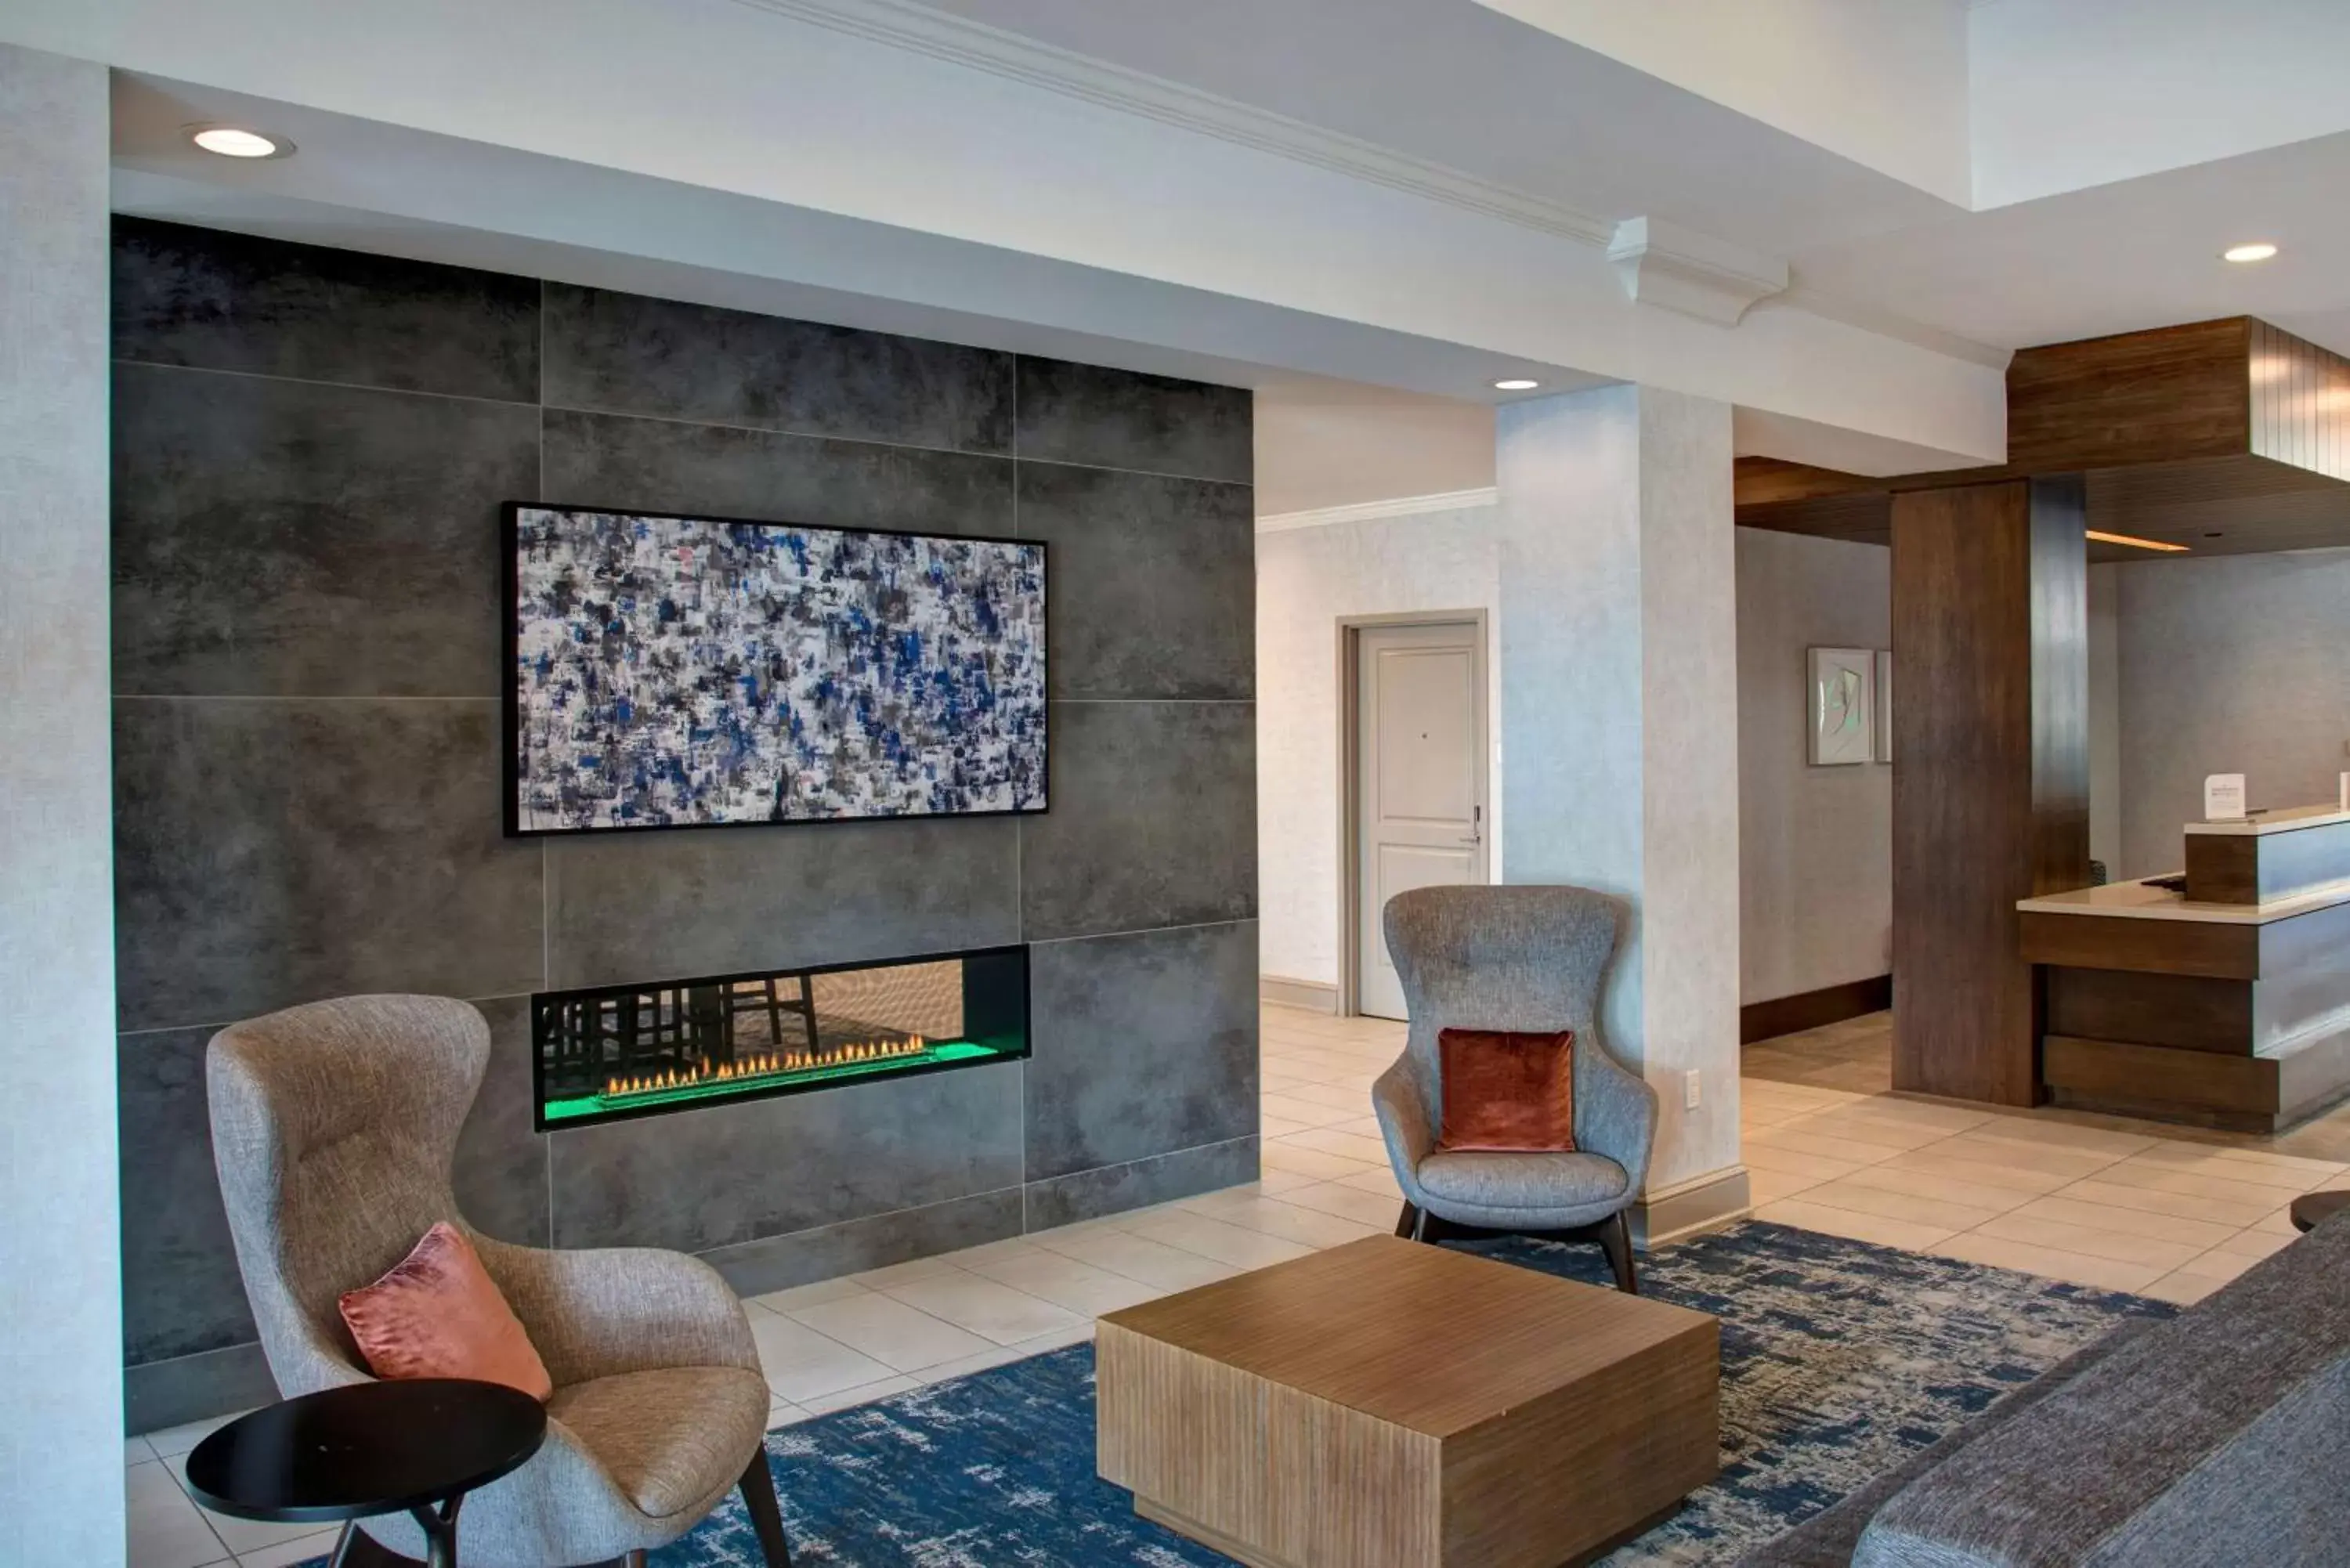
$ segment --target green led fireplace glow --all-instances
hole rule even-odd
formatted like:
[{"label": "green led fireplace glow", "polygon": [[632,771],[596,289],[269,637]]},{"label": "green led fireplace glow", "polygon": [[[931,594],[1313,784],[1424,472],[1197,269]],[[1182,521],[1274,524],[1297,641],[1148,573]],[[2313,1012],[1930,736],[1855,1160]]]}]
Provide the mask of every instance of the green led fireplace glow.
[{"label": "green led fireplace glow", "polygon": [[775,971],[539,994],[533,1000],[537,1127],[548,1130],[1021,1058],[1029,1054],[1027,949],[1020,946],[855,964]]}]

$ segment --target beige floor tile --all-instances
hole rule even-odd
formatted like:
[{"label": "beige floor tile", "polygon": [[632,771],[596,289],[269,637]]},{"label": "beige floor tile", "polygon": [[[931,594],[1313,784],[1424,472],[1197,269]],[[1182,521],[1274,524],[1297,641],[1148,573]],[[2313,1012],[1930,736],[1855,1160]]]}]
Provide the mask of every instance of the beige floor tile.
[{"label": "beige floor tile", "polygon": [[776,1313],[786,1313],[795,1308],[867,1293],[867,1287],[854,1278],[841,1277],[745,1298],[745,1304]]},{"label": "beige floor tile", "polygon": [[1351,1091],[1324,1084],[1309,1084],[1295,1091],[1295,1097],[1348,1113],[1354,1117],[1368,1114],[1369,1097],[1357,1095]]},{"label": "beige floor tile", "polygon": [[[906,1374],[982,1353],[990,1348],[990,1341],[913,1307],[888,1294],[873,1293],[865,1297],[843,1300],[794,1310],[790,1319],[880,1363],[891,1371]],[[801,1404],[807,1403],[785,1387],[775,1391]]]},{"label": "beige floor tile", "polygon": [[2180,1272],[2176,1272],[2159,1277],[2140,1289],[2137,1293],[2181,1306],[2193,1305],[2221,1287],[2224,1282]]},{"label": "beige floor tile", "polygon": [[[2108,1179],[2109,1171],[2058,1189],[2056,1197],[2220,1225],[2233,1231],[2255,1223],[2279,1206],[2271,1196],[2251,1199],[2218,1198]],[[2246,1187],[2245,1191],[2259,1192],[2263,1189]]]},{"label": "beige floor tile", "polygon": [[1384,1165],[1378,1168],[1340,1179],[1342,1184],[1379,1194],[1392,1200],[1401,1200],[1401,1189],[1391,1168]]},{"label": "beige floor tile", "polygon": [[159,1429],[145,1434],[145,1438],[159,1457],[167,1459],[191,1451],[203,1438],[244,1412],[240,1411]]},{"label": "beige floor tile", "polygon": [[974,1272],[1085,1318],[1152,1300],[1165,1292],[1157,1287],[1040,1247],[1025,1256],[996,1260],[974,1265]]},{"label": "beige floor tile", "polygon": [[[1301,1147],[1284,1140],[1265,1143],[1261,1153],[1261,1162],[1264,1167],[1295,1171],[1326,1182],[1375,1167],[1374,1161],[1334,1154],[1324,1150]],[[1380,1166],[1386,1162],[1383,1149],[1375,1162]]]},{"label": "beige floor tile", "polygon": [[[317,1523],[288,1524],[246,1520],[206,1511],[198,1504],[207,1524],[226,1552],[233,1554],[265,1552],[318,1532]],[[182,1453],[161,1461],[184,1492],[187,1489],[185,1468],[189,1455]]]},{"label": "beige floor tile", "polygon": [[750,1324],[769,1386],[775,1397],[806,1407],[811,1399],[889,1376],[893,1369],[787,1316],[764,1312],[750,1315]]},{"label": "beige floor tile", "polygon": [[[2212,1174],[2207,1169],[2158,1159],[2134,1158],[2106,1168],[2095,1177],[2102,1181],[2165,1192],[2214,1199],[2224,1202],[2260,1205],[2264,1210],[2282,1206],[2300,1194],[2296,1176],[2281,1180],[2243,1179],[2234,1174]],[[2252,1175],[2253,1171],[2241,1167],[2229,1168]]]},{"label": "beige floor tile", "polygon": [[1976,1231],[1960,1233],[1925,1249],[1936,1254],[2099,1289],[2126,1292],[2139,1292],[2168,1271],[2158,1268],[2127,1263]]},{"label": "beige floor tile", "polygon": [[124,1462],[127,1469],[130,1465],[151,1461],[159,1457],[145,1438],[138,1436],[126,1437]]},{"label": "beige floor tile", "polygon": [[1751,1201],[1758,1205],[1794,1196],[1822,1184],[1823,1179],[1750,1166],[1747,1172]]},{"label": "beige floor tile", "polygon": [[910,1392],[922,1386],[918,1378],[909,1376],[894,1376],[887,1378],[833,1392],[801,1402],[801,1407],[810,1417],[825,1415]]},{"label": "beige floor tile", "polygon": [[2289,1230],[2282,1233],[2262,1228],[2250,1228],[2218,1244],[2212,1251],[2240,1254],[2256,1261],[2272,1255],[2294,1242],[2299,1237]]},{"label": "beige floor tile", "polygon": [[1967,1152],[1945,1153],[1950,1145],[1947,1142],[1908,1152],[1869,1168],[1874,1172],[1913,1172],[1930,1177],[1947,1178],[1957,1183],[1972,1183],[2012,1189],[2028,1198],[2057,1190],[2082,1178],[2071,1169],[2050,1171],[2002,1163],[1993,1156],[1971,1158]]},{"label": "beige floor tile", "polygon": [[2121,1157],[2109,1153],[2054,1145],[2043,1145],[1985,1136],[1972,1129],[1910,1152],[1908,1158],[1929,1156],[1964,1159],[1985,1165],[2064,1177],[2068,1181],[2085,1179],[2117,1162]]},{"label": "beige floor tile", "polygon": [[1279,1119],[1306,1128],[1328,1127],[1353,1118],[1354,1111],[1310,1101],[1290,1095],[1267,1094],[1261,1097],[1261,1111],[1263,1116]]},{"label": "beige floor tile", "polygon": [[1066,1309],[990,1277],[966,1272],[931,1277],[891,1288],[886,1294],[910,1306],[1002,1346],[1071,1326],[1078,1319]]},{"label": "beige floor tile", "polygon": [[1996,1217],[1977,1229],[1975,1233],[2061,1251],[2071,1252],[2152,1270],[2156,1274],[2171,1272],[2206,1248],[2196,1244],[2168,1241],[2046,1218],[2035,1218],[2018,1211]]},{"label": "beige floor tile", "polygon": [[1870,1167],[1846,1180],[1893,1192],[1958,1204],[1993,1214],[2013,1210],[2040,1195],[2037,1190],[1995,1184],[1939,1171],[1915,1169],[1893,1161]]},{"label": "beige floor tile", "polygon": [[1336,1182],[1326,1182],[1284,1194],[1282,1201],[1391,1231],[1399,1212],[1397,1201],[1383,1195],[1367,1192]]},{"label": "beige floor tile", "polygon": [[967,1357],[931,1367],[912,1376],[918,1383],[927,1386],[946,1382],[1027,1358],[1033,1353],[1016,1345],[1002,1346]]},{"label": "beige floor tile", "polygon": [[195,1568],[226,1561],[231,1554],[207,1521],[206,1516],[188,1497],[163,1461],[156,1460],[125,1468],[127,1568]]},{"label": "beige floor tile", "polygon": [[1989,1120],[1965,1130],[1968,1136],[1977,1139],[2012,1142],[2035,1148],[2068,1148],[2119,1159],[2151,1148],[2159,1141],[2152,1136],[2108,1130],[2041,1118],[1995,1115]]},{"label": "beige floor tile", "polygon": [[2222,1283],[2234,1279],[2261,1262],[2260,1258],[2216,1248],[2182,1264],[2176,1272],[2198,1276]]},{"label": "beige floor tile", "polygon": [[1094,1339],[1096,1328],[1094,1320],[1088,1319],[1075,1327],[1025,1341],[1012,1348],[1020,1353],[1018,1359],[1043,1354]]},{"label": "beige floor tile", "polygon": [[2084,1200],[2068,1189],[2056,1195],[2037,1199],[2013,1211],[2017,1216],[2057,1221],[2188,1246],[2198,1252],[2231,1237],[2241,1227]]},{"label": "beige floor tile", "polygon": [[2225,1179],[2282,1189],[2293,1195],[2320,1187],[2343,1184],[2344,1169],[2341,1166],[2256,1151],[2169,1142],[2147,1149],[2139,1157],[2143,1161]]},{"label": "beige floor tile", "polygon": [[1742,1150],[1742,1160],[1752,1168],[1773,1170],[1791,1175],[1810,1177],[1819,1180],[1835,1179],[1866,1168],[1866,1162],[1835,1158],[1760,1143],[1750,1143]]},{"label": "beige floor tile", "polygon": [[1198,1254],[1127,1232],[1100,1232],[1045,1241],[1051,1248],[1100,1269],[1167,1291],[1186,1290],[1228,1277],[1241,1270]]},{"label": "beige floor tile", "polygon": [[1260,1114],[1259,1136],[1268,1138],[1286,1137],[1293,1134],[1311,1130],[1309,1124],[1289,1120],[1271,1114]]},{"label": "beige floor tile", "polygon": [[[1810,1117],[1760,1130],[1745,1141],[1748,1151],[1759,1147],[1819,1156],[1850,1164],[1869,1165],[1892,1157],[1915,1145],[1872,1142],[1862,1135],[1819,1129]],[[1918,1141],[1930,1141],[1940,1135],[1929,1133]]]},{"label": "beige floor tile", "polygon": [[1396,1217],[1391,1211],[1384,1224],[1374,1225],[1264,1196],[1206,1199],[1198,1203],[1199,1210],[1228,1223],[1243,1225],[1316,1249],[1343,1244],[1368,1235],[1389,1233]]},{"label": "beige floor tile", "polygon": [[1815,1186],[1802,1195],[1804,1201],[1908,1221],[1948,1231],[1970,1230],[1997,1216],[1999,1209],[1977,1207],[1942,1198],[1929,1197],[1886,1188],[1874,1182],[1872,1171],[1865,1171],[1858,1176]]},{"label": "beige floor tile", "polygon": [[1162,1217],[1135,1229],[1135,1234],[1248,1271],[1309,1255],[1315,1249],[1303,1243],[1288,1241],[1253,1228],[1229,1223],[1220,1219],[1195,1211]]},{"label": "beige floor tile", "polygon": [[338,1536],[338,1528],[320,1532],[313,1530],[309,1532],[254,1552],[240,1552],[236,1557],[237,1568],[290,1568],[294,1565],[331,1552]]},{"label": "beige floor tile", "polygon": [[1805,1196],[1757,1206],[1752,1216],[1758,1220],[1883,1245],[1915,1251],[1924,1250],[1951,1234],[1951,1229],[1809,1202]]},{"label": "beige floor tile", "polygon": [[1295,1076],[1266,1069],[1260,1076],[1260,1094],[1291,1094],[1302,1087],[1317,1086],[1313,1080]]},{"label": "beige floor tile", "polygon": [[1258,1182],[1254,1184],[1258,1190],[1266,1195],[1277,1195],[1301,1187],[1317,1184],[1323,1178],[1309,1173],[1267,1166],[1262,1168]]},{"label": "beige floor tile", "polygon": [[796,1425],[814,1417],[816,1413],[788,1401],[775,1400],[771,1405],[767,1428],[771,1431],[785,1427]]},{"label": "beige floor tile", "polygon": [[1323,1127],[1284,1137],[1282,1142],[1285,1147],[1311,1149],[1348,1158],[1368,1166],[1382,1167],[1388,1162],[1388,1152],[1383,1140],[1330,1127]]}]

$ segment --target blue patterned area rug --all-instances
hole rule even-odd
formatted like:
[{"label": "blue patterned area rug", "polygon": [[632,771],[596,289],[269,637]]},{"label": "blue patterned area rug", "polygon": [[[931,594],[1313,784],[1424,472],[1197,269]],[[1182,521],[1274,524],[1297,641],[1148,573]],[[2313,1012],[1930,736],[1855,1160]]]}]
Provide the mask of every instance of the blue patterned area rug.
[{"label": "blue patterned area rug", "polygon": [[[1723,1472],[1672,1519],[1607,1560],[1617,1566],[1725,1564],[1846,1495],[2127,1318],[2174,1316],[2164,1303],[1752,1221],[1646,1259],[1643,1293],[1714,1314],[1721,1321]],[[1080,1345],[780,1429],[766,1440],[783,1494],[795,1561],[804,1568],[1205,1568],[1229,1560],[1133,1515],[1128,1494],[1095,1476],[1092,1347]],[[651,1556],[652,1568],[758,1568],[757,1546],[737,1499],[687,1537]],[[1511,1241],[1463,1249],[1590,1283],[1607,1282],[1597,1249]]]}]

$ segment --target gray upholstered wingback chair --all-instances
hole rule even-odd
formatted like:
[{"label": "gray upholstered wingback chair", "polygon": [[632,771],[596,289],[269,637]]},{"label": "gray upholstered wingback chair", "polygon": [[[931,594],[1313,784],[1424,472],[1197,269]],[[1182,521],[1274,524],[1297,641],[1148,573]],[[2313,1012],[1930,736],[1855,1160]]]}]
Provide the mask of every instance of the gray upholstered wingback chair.
[{"label": "gray upholstered wingback chair", "polygon": [[[463,1229],[537,1348],[554,1384],[545,1445],[525,1467],[464,1500],[460,1557],[468,1568],[557,1568],[619,1559],[629,1564],[689,1531],[739,1484],[771,1568],[789,1563],[763,1440],[770,1397],[742,1303],[714,1270],[683,1254],[643,1249],[556,1251],[508,1244],[473,1231],[457,1210],[451,1184],[452,1155],[487,1063],[490,1033],[481,1014],[463,1002],[392,994],[315,1002],[231,1026],[213,1036],[207,1057],[207,1086],[216,1165],[246,1292],[276,1386],[288,1397],[369,1377],[338,1313],[338,1295],[372,1282],[401,1260],[436,1220]],[[390,1515],[359,1527],[384,1548],[421,1558],[423,1533],[409,1518]]]},{"label": "gray upholstered wingback chair", "polygon": [[[1388,900],[1383,911],[1384,934],[1408,1002],[1409,1032],[1405,1052],[1373,1086],[1374,1105],[1405,1204],[1397,1234],[1433,1241],[1455,1236],[1516,1234],[1596,1241],[1605,1249],[1620,1289],[1638,1291],[1626,1215],[1646,1179],[1658,1115],[1654,1090],[1608,1056],[1599,1037],[1596,1014],[1601,984],[1616,946],[1617,909],[1605,895],[1575,887],[1447,886],[1408,890]],[[1574,1031],[1574,1152],[1438,1152],[1442,1099],[1438,1034],[1448,1027],[1518,1032]]]}]

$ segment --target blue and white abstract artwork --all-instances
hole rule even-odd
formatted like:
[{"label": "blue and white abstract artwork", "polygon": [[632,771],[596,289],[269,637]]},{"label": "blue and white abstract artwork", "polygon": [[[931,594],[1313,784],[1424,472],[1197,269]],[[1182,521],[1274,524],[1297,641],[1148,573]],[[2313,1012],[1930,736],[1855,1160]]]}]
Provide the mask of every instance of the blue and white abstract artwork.
[{"label": "blue and white abstract artwork", "polygon": [[525,835],[675,826],[1043,811],[1046,803],[1045,568],[1043,545],[521,505],[514,506],[512,754],[515,762],[509,827]]}]

